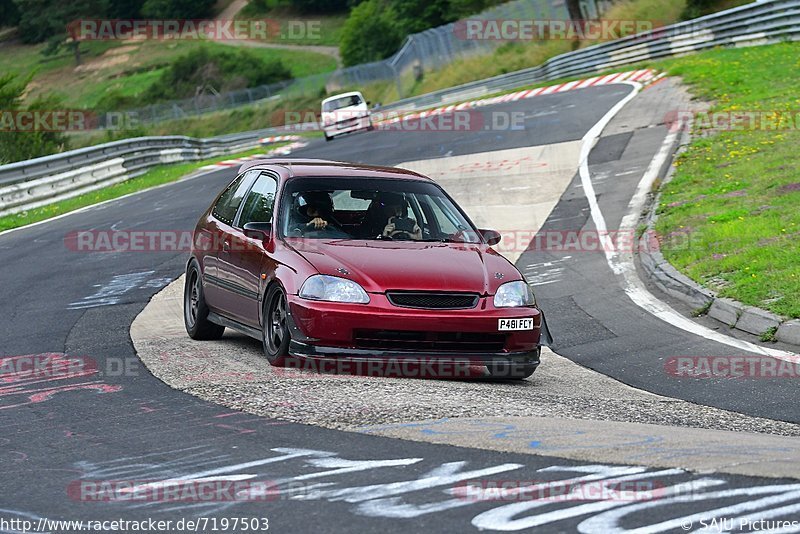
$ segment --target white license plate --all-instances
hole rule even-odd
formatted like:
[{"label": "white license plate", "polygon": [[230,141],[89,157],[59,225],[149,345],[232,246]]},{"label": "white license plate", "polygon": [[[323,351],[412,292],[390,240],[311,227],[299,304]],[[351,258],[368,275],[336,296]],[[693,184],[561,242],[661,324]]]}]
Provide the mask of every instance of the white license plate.
[{"label": "white license plate", "polygon": [[516,318],[514,319],[499,319],[498,326],[498,331],[525,330],[534,330],[534,318]]}]

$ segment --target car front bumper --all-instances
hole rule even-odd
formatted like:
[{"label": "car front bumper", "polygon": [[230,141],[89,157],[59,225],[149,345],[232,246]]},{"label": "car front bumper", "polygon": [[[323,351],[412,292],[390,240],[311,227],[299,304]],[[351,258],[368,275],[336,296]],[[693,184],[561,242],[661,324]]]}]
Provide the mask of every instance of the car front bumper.
[{"label": "car front bumper", "polygon": [[[489,298],[482,298],[476,308],[461,310],[437,310],[404,308],[393,306],[384,295],[371,294],[371,304],[364,305],[314,301],[300,298],[294,295],[289,296],[290,323],[293,341],[288,350],[292,355],[316,359],[343,358],[356,361],[380,360],[469,362],[474,365],[503,364],[538,365],[541,345],[551,345],[552,340],[542,312],[537,308],[492,308]],[[476,344],[465,343],[465,350],[454,349],[451,345],[459,346],[457,340],[453,343],[445,342],[448,350],[438,350],[435,342],[428,348],[410,348],[402,343],[392,346],[371,347],[359,346],[358,331],[387,331],[403,333],[441,335],[457,339],[462,335],[469,335],[471,340],[477,340]],[[498,319],[534,317],[533,330],[498,332]],[[502,340],[483,345],[480,341],[484,335],[487,339]],[[476,350],[474,346],[494,347]]]},{"label": "car front bumper", "polygon": [[365,115],[357,118],[343,120],[334,124],[323,126],[323,130],[326,135],[330,137],[346,133],[363,130],[369,128],[371,125],[371,119],[369,115]]}]

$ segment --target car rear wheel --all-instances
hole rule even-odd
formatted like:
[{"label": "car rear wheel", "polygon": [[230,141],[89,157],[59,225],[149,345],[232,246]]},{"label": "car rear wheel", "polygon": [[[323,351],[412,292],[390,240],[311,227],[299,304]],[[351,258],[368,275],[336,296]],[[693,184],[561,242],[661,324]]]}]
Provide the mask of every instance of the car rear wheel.
[{"label": "car rear wheel", "polygon": [[271,286],[266,295],[262,331],[262,338],[265,355],[272,366],[281,366],[285,363],[291,338],[289,329],[288,304],[285,294],[281,287],[276,284]]},{"label": "car rear wheel", "polygon": [[213,340],[220,339],[224,333],[225,327],[214,323],[208,320],[209,309],[205,301],[199,267],[194,260],[188,265],[184,290],[184,321],[187,332],[192,339],[199,340]]}]

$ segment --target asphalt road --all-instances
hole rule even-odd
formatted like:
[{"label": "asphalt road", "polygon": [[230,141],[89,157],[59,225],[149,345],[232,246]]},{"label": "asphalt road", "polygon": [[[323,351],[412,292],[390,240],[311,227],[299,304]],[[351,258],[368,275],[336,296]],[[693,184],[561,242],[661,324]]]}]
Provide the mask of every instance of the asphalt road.
[{"label": "asphalt road", "polygon": [[[61,532],[75,529],[37,523],[39,519],[125,520],[242,517],[268,517],[271,531],[340,532],[463,531],[473,529],[516,530],[542,524],[548,532],[605,532],[641,526],[669,533],[701,512],[727,506],[718,514],[733,518],[754,508],[773,506],[775,518],[790,517],[800,509],[800,485],[784,481],[731,476],[702,475],[620,466],[599,466],[559,459],[410,442],[282,422],[235,413],[173,390],[148,374],[136,358],[128,334],[131,322],[152,295],[183,271],[186,253],[78,253],[64,245],[70,231],[93,229],[191,230],[199,213],[233,175],[228,169],[126,198],[56,220],[0,236],[3,283],[0,287],[2,352],[4,364],[24,355],[54,353],[56,361],[93,361],[98,372],[24,380],[5,372],[0,390],[0,459],[0,532],[20,529],[7,521],[27,519],[45,530]],[[602,115],[628,92],[627,87],[607,86],[496,106],[493,110],[525,113],[524,131],[429,132],[382,132],[355,135],[327,144],[316,141],[297,155],[388,164],[426,158],[579,139]],[[722,350],[658,324],[614,294],[613,285],[595,283],[596,301],[608,299],[603,311],[588,313],[582,299],[548,290],[540,294],[568,356],[658,391],[670,383],[650,368],[666,345],[687,351]],[[467,480],[537,481],[609,476],[651,481],[680,497],[633,503],[613,498],[597,502],[488,501],[465,498],[446,491]],[[210,478],[276,484],[279,492],[265,501],[229,502],[120,500],[113,502],[88,502],[79,481],[131,481],[138,488],[157,480]],[[708,403],[749,413],[790,416],[786,399],[797,398],[785,385],[768,383],[730,385],[709,382],[672,387],[671,395],[687,398],[708,387]],[[591,276],[604,277],[603,266],[582,263],[576,263],[574,291],[589,295]],[[558,205],[556,215],[580,220],[578,196]],[[613,329],[634,328],[638,322],[647,326],[649,349],[631,333],[616,334]],[[609,318],[618,313],[625,326]]]}]

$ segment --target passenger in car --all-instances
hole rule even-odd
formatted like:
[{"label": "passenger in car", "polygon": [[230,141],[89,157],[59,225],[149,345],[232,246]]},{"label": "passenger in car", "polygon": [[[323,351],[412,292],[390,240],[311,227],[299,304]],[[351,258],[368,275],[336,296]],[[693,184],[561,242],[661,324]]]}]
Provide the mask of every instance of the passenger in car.
[{"label": "passenger in car", "polygon": [[319,230],[327,228],[329,225],[337,227],[341,226],[335,218],[333,214],[333,202],[329,194],[323,191],[312,191],[303,193],[297,197],[294,217],[295,221],[292,227],[294,231],[301,233],[306,230]]}]

